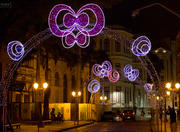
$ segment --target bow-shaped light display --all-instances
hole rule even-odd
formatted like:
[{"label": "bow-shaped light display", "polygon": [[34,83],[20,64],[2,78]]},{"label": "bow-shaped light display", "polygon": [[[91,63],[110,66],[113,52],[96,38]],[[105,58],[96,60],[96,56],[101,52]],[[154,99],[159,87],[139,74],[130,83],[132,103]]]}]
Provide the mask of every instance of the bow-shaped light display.
[{"label": "bow-shaped light display", "polygon": [[148,83],[144,84],[144,87],[147,92],[151,92],[152,90],[152,84]]},{"label": "bow-shaped light display", "polygon": [[151,41],[145,36],[141,36],[137,38],[132,44],[132,49],[131,49],[133,54],[137,56],[146,56],[149,52],[151,49]]},{"label": "bow-shaped light display", "polygon": [[99,76],[101,78],[108,77],[108,73],[112,70],[112,66],[110,62],[109,61],[105,61],[101,64],[103,65],[95,64],[94,64],[92,69],[94,74],[97,76]]},{"label": "bow-shaped light display", "polygon": [[98,92],[99,88],[100,90],[100,85],[99,81],[95,80],[92,80],[88,85],[88,90],[90,93],[94,93]]},{"label": "bow-shaped light display", "polygon": [[[49,26],[52,33],[53,34],[58,37],[62,37],[62,43],[65,48],[69,48],[73,47],[76,42],[78,46],[82,48],[86,48],[89,45],[90,41],[90,36],[95,36],[101,32],[104,27],[105,23],[104,13],[103,12],[99,6],[95,4],[87,4],[80,8],[76,14],[73,9],[71,7],[64,4],[58,4],[53,7],[49,15]],[[63,24],[65,28],[66,29],[59,29],[59,27],[57,23],[57,17],[61,11],[69,11],[63,17]],[[87,27],[90,25],[89,21],[89,17],[87,13],[84,11],[88,11],[87,10],[91,11],[95,16],[96,18],[96,22],[94,26],[91,29]]]},{"label": "bow-shaped light display", "polygon": [[101,64],[103,65],[95,64],[94,64],[92,69],[94,74],[95,75],[100,77],[101,78],[108,77],[111,82],[117,82],[119,79],[119,75],[118,71],[117,71],[114,69],[112,69],[112,66],[110,62],[109,61],[105,61]]},{"label": "bow-shaped light display", "polygon": [[134,81],[138,78],[139,74],[139,70],[137,69],[132,69],[132,66],[128,64],[128,65],[125,66],[123,70],[124,71],[124,75],[127,79],[128,78],[129,81]]},{"label": "bow-shaped light display", "polygon": [[12,42],[8,43],[7,50],[7,52],[9,56],[12,60],[17,61],[20,59],[21,59],[21,58],[24,54],[24,48],[23,44],[19,41],[10,41]]}]

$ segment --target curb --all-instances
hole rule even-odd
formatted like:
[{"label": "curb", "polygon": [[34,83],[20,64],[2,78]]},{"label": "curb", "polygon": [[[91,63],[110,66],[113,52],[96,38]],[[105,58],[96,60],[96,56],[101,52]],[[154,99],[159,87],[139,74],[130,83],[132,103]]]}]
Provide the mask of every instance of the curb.
[{"label": "curb", "polygon": [[74,126],[66,128],[65,128],[58,130],[52,131],[55,132],[60,132],[65,131],[76,128],[88,125],[94,124],[94,122],[88,122],[90,123],[86,123],[79,125]]}]

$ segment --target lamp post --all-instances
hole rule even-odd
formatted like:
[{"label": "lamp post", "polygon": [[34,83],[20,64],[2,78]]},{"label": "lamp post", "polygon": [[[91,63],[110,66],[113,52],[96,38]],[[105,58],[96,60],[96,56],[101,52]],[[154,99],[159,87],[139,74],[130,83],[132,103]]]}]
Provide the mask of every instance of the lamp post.
[{"label": "lamp post", "polygon": [[[45,91],[48,87],[48,83],[46,82],[43,83],[41,88],[40,86],[39,88],[39,85],[36,81],[33,85],[34,89],[36,90],[35,93],[35,113],[36,111],[36,105],[37,101],[36,103],[37,96],[36,98],[37,94],[37,90],[43,90],[43,97],[44,95],[44,89]],[[39,127],[42,127],[41,120],[42,115],[41,114],[41,102],[39,99],[40,111],[39,109],[38,114],[39,122],[37,126],[38,126],[38,132],[39,132]]]},{"label": "lamp post", "polygon": [[[72,91],[72,95],[76,100],[75,99],[76,107],[76,117],[77,125],[79,125],[79,108],[78,104],[79,102],[79,98],[81,95],[81,91]],[[75,126],[75,121],[74,124]]]},{"label": "lamp post", "polygon": [[[179,90],[180,86],[180,84],[179,83],[175,83],[173,88],[172,85],[169,81],[168,83],[166,83],[165,87],[169,90],[166,92],[168,96],[169,94],[170,96],[170,92],[172,92],[172,106],[174,109],[174,97],[175,91]],[[180,107],[180,106],[179,105],[179,107]]]},{"label": "lamp post", "polygon": [[102,101],[103,105],[107,99],[107,96],[100,96],[100,100]]},{"label": "lamp post", "polygon": [[140,12],[141,11],[148,8],[155,6],[159,6],[164,9],[166,10],[177,17],[180,18],[180,14],[179,14],[176,12],[172,10],[164,5],[160,3],[153,3],[151,4],[150,4],[146,6],[144,6],[133,11],[132,13],[132,17],[136,17]]}]

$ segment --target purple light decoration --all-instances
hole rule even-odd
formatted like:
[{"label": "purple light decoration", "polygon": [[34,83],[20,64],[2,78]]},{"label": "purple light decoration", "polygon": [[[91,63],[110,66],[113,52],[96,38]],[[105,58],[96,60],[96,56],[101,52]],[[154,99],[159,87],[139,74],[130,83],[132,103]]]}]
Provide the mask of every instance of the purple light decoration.
[{"label": "purple light decoration", "polygon": [[124,70],[124,75],[127,79],[128,78],[129,81],[134,81],[138,78],[139,74],[139,70],[137,69],[132,69],[132,66],[128,64],[128,65],[125,66],[123,70]]},{"label": "purple light decoration", "polygon": [[[132,49],[131,49],[133,54],[137,56],[146,56],[149,52],[151,49],[151,41],[145,36],[141,36],[137,38],[132,44]],[[143,44],[141,43],[146,42]]]},{"label": "purple light decoration", "polygon": [[117,82],[119,79],[119,75],[118,71],[117,71],[113,69],[113,70],[108,73],[108,77],[111,82]]},{"label": "purple light decoration", "polygon": [[23,44],[19,41],[11,41],[10,43],[9,41],[7,48],[7,52],[9,56],[12,60],[17,61],[20,59],[21,59],[21,58],[24,54],[24,48]]},{"label": "purple light decoration", "polygon": [[110,62],[109,61],[105,61],[101,64],[103,65],[95,64],[94,64],[92,69],[94,74],[95,75],[101,77],[99,78],[104,78],[105,76],[108,77],[108,73],[112,70],[112,66]]},{"label": "purple light decoration", "polygon": [[99,81],[95,80],[92,80],[88,85],[88,91],[91,93],[97,93],[100,88],[100,84]]},{"label": "purple light decoration", "polygon": [[151,92],[152,90],[152,85],[150,83],[146,83],[144,86],[144,87],[147,92]]},{"label": "purple light decoration", "polygon": [[[53,7],[49,15],[49,19],[48,21],[50,29],[50,30],[52,33],[54,35],[58,37],[62,37],[62,41],[63,45],[65,48],[69,48],[73,47],[76,42],[78,46],[82,48],[86,48],[89,45],[90,41],[90,36],[95,36],[101,32],[104,27],[105,23],[104,15],[103,12],[99,6],[95,4],[87,4],[80,8],[76,15],[76,13],[74,11],[71,7],[63,4],[58,4]],[[87,28],[89,24],[89,18],[88,14],[83,11],[87,11],[88,10],[92,11],[96,18],[96,22],[93,28],[91,29],[87,29]],[[65,11],[64,10],[69,12],[65,14],[63,18],[63,25],[64,25],[66,29],[63,30],[59,29],[57,22],[57,17],[60,12]],[[75,31],[76,29],[77,34],[74,34],[73,31]]]},{"label": "purple light decoration", "polygon": [[77,43],[79,47],[84,48],[86,48],[88,46],[90,41],[90,37],[85,35],[81,32],[78,32],[76,36],[75,35],[72,31],[71,33],[66,36],[67,37],[62,37],[62,43],[63,47],[68,48],[70,48],[74,46],[75,44],[76,43]]}]

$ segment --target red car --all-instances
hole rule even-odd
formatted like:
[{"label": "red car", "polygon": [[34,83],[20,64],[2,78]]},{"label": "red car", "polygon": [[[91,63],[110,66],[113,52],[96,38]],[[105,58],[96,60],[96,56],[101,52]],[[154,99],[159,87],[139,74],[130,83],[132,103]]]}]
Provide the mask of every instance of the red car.
[{"label": "red car", "polygon": [[135,120],[136,113],[132,110],[124,110],[122,114],[122,117],[123,121],[128,120]]}]

